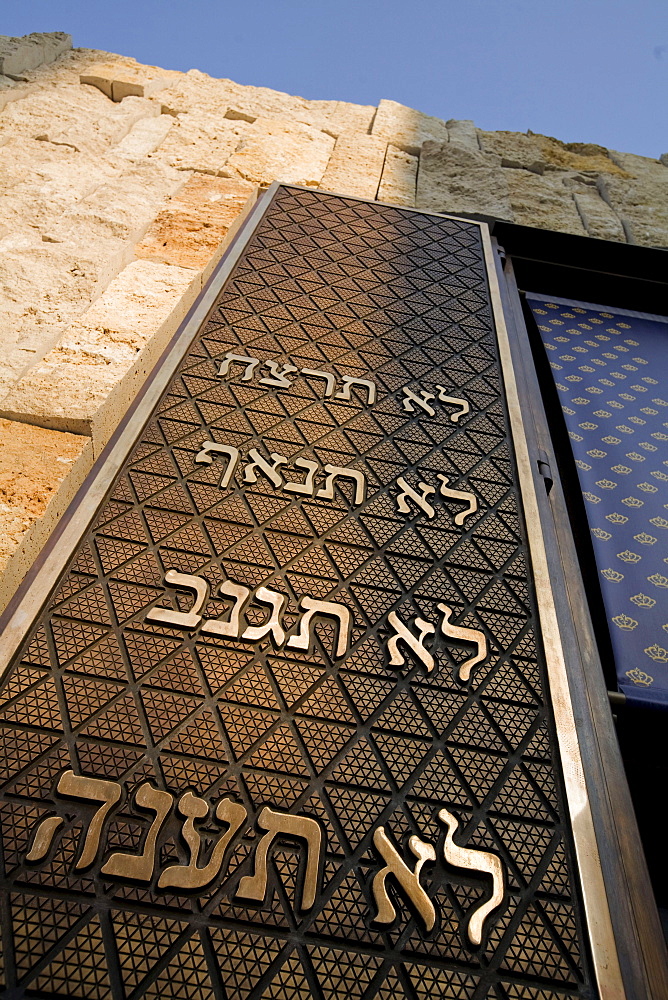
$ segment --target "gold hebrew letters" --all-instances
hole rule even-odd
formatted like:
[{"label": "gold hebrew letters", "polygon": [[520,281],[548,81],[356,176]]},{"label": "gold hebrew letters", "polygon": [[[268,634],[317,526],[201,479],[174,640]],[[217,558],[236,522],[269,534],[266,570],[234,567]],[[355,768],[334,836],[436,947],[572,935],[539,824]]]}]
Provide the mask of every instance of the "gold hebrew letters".
[{"label": "gold hebrew letters", "polygon": [[416,910],[427,932],[431,931],[435,924],[436,912],[433,904],[420,883],[420,874],[425,862],[437,860],[434,847],[414,835],[409,838],[409,848],[417,860],[413,871],[408,867],[388,838],[382,825],[374,833],[373,839],[374,845],[386,864],[375,875],[372,882],[372,890],[376,906],[375,923],[382,925],[390,925],[396,919],[396,910],[387,892],[386,883],[389,877],[393,878],[397,886]]},{"label": "gold hebrew letters", "polygon": [[334,655],[338,658],[342,657],[348,649],[351,625],[351,614],[347,606],[339,603],[318,600],[308,597],[303,597],[300,602],[300,607],[306,611],[301,620],[299,633],[288,640],[287,646],[294,649],[309,650],[312,639],[313,619],[320,615],[337,618],[339,624]]},{"label": "gold hebrew letters", "polygon": [[445,475],[438,473],[437,478],[441,481],[440,494],[446,498],[467,503],[467,509],[455,515],[454,520],[458,526],[462,526],[466,518],[476,512],[478,508],[477,500],[472,492],[455,490],[448,487],[449,480]]},{"label": "gold hebrew letters", "polygon": [[406,661],[398,646],[400,639],[425,667],[429,674],[434,668],[435,662],[432,654],[424,645],[424,639],[435,632],[435,627],[430,623],[417,616],[413,622],[413,627],[417,629],[417,636],[402,622],[395,612],[390,612],[387,619],[395,632],[388,641],[388,650],[390,654],[390,666],[402,666]]},{"label": "gold hebrew letters", "polygon": [[459,679],[465,682],[470,679],[472,668],[486,658],[488,651],[488,645],[486,636],[482,631],[455,625],[449,621],[453,611],[443,603],[436,605],[443,615],[440,625],[441,632],[447,638],[452,638],[462,642],[472,643],[476,645],[477,652],[458,666],[458,673]]},{"label": "gold hebrew letters", "polygon": [[199,613],[208,598],[209,592],[209,583],[202,577],[189,574],[183,574],[171,569],[165,573],[165,581],[168,585],[192,591],[195,595],[195,600],[189,612],[183,612],[160,607],[156,607],[150,610],[145,617],[147,621],[164,623],[172,627],[187,629],[195,629],[202,621],[202,617]]},{"label": "gold hebrew letters", "polygon": [[257,846],[255,854],[255,867],[253,876],[244,876],[240,881],[235,898],[239,897],[260,902],[264,900],[267,883],[267,868],[269,848],[277,836],[281,833],[291,837],[298,838],[306,842],[306,865],[301,896],[301,909],[305,911],[310,909],[315,902],[320,866],[321,853],[324,849],[322,831],[318,822],[312,818],[274,811],[266,805],[260,813],[257,822],[259,828],[266,831]]},{"label": "gold hebrew letters", "polygon": [[436,493],[436,488],[421,481],[417,484],[420,488],[420,494],[410,486],[403,477],[398,477],[397,481],[397,485],[401,487],[402,492],[396,497],[397,507],[400,512],[406,514],[412,513],[406,500],[411,500],[417,507],[425,512],[428,518],[432,519],[436,516],[436,512],[434,508],[426,499],[427,496]]},{"label": "gold hebrew letters", "polygon": [[[333,373],[323,370],[317,370],[304,367],[299,369],[290,363],[284,363],[279,369],[279,362],[270,359],[262,361],[258,358],[228,352],[221,363],[217,374],[224,377],[229,375],[232,364],[240,364],[245,368],[241,381],[251,381],[258,366],[268,368],[270,375],[259,378],[259,383],[280,388],[289,388],[293,381],[285,376],[298,372],[303,377],[320,379],[325,382],[324,398],[333,396],[337,378]],[[368,379],[345,375],[341,376],[342,388],[335,394],[334,399],[352,400],[351,390],[354,385],[366,392],[366,405],[372,405],[376,399],[376,384]]]},{"label": "gold hebrew letters", "polygon": [[211,464],[213,460],[213,455],[218,454],[227,455],[229,460],[225,470],[223,473],[219,484],[222,489],[227,488],[232,480],[239,460],[239,452],[237,448],[217,443],[206,439],[202,444],[202,448],[195,457],[194,461],[199,464]]},{"label": "gold hebrew letters", "polygon": [[170,793],[157,789],[148,782],[144,782],[135,792],[134,801],[137,807],[154,813],[154,818],[145,837],[142,853],[136,855],[120,852],[113,853],[101,870],[102,874],[135,881],[149,882],[152,878],[155,862],[156,844],[159,833],[168,816],[174,800]]},{"label": "gold hebrew letters", "polygon": [[217,840],[212,850],[208,863],[199,868],[198,861],[202,852],[201,836],[195,827],[195,821],[205,819],[209,812],[209,804],[189,791],[182,795],[177,806],[178,813],[185,819],[181,834],[189,850],[190,857],[187,865],[173,865],[167,868],[161,873],[158,883],[158,888],[170,888],[192,890],[202,889],[217,877],[222,868],[227,848],[247,817],[247,812],[244,806],[228,798],[221,799],[216,806],[215,815],[220,822],[226,823],[228,828]]},{"label": "gold hebrew letters", "polygon": [[456,867],[477,872],[487,873],[492,876],[493,886],[492,897],[471,912],[468,921],[467,933],[471,943],[475,946],[480,945],[485,921],[491,912],[503,902],[505,890],[505,877],[503,863],[497,855],[481,850],[462,847],[454,843],[453,837],[459,826],[459,820],[444,808],[438,811],[438,818],[446,827],[446,835],[443,849],[445,860]]},{"label": "gold hebrew letters", "polygon": [[[335,499],[334,487],[336,479],[347,478],[355,481],[354,504],[361,505],[366,498],[366,478],[363,472],[353,468],[326,464],[322,470],[325,476],[324,484],[320,489],[316,485],[316,475],[321,468],[320,463],[314,460],[298,457],[291,461],[285,456],[275,452],[270,453],[269,459],[263,455],[258,448],[250,448],[244,467],[242,481],[245,485],[258,483],[258,475],[264,476],[275,488],[285,492],[331,500]],[[194,459],[194,463],[210,465],[216,456],[226,457],[227,462],[219,483],[221,490],[234,486],[234,477],[240,461],[240,454],[237,448],[205,439]],[[298,470],[306,470],[306,477],[303,483],[286,477],[281,467],[289,465]]]},{"label": "gold hebrew letters", "polygon": [[[254,590],[228,579],[219,585],[218,594],[223,597],[231,597],[234,601],[227,620],[203,618],[200,612],[209,592],[208,582],[201,576],[178,573],[170,569],[164,578],[169,585],[195,592],[196,599],[190,612],[186,613],[159,607],[151,609],[146,616],[147,621],[158,622],[173,628],[199,629],[203,634],[257,642],[269,636],[275,648],[287,647],[308,651],[313,641],[315,619],[319,616],[337,619],[338,629],[334,652],[336,658],[343,657],[349,648],[352,620],[350,609],[345,604],[320,600],[305,596],[300,599],[299,606],[302,612],[297,632],[288,638],[282,623],[282,617],[288,602],[288,595],[262,586]],[[261,625],[249,624],[241,619],[245,608],[250,600],[269,606],[271,610],[269,618]]]}]

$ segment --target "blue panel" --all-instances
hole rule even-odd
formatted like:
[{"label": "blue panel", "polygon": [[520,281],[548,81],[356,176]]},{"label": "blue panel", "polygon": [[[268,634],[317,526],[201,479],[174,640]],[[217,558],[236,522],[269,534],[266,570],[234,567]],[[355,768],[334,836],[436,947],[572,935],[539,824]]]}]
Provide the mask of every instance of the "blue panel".
[{"label": "blue panel", "polygon": [[584,498],[614,652],[619,689],[633,701],[668,708],[668,322],[634,316],[623,312],[531,295],[527,298],[540,330],[561,400]]}]

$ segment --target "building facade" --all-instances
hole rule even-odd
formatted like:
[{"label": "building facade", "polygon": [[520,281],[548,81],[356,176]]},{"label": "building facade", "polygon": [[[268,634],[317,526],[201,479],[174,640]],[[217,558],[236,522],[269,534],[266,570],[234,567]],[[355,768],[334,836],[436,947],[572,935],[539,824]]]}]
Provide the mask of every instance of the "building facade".
[{"label": "building facade", "polygon": [[660,161],[529,133],[484,132],[469,121],[441,121],[387,100],[374,107],[314,101],[72,47],[68,35],[3,40],[0,104],[2,288],[0,407],[2,666],[3,973],[8,997],[371,997],[663,997],[668,987],[659,911],[668,906],[656,797],[665,775],[662,716],[667,700],[668,391],[665,250],[668,243],[668,166]]}]

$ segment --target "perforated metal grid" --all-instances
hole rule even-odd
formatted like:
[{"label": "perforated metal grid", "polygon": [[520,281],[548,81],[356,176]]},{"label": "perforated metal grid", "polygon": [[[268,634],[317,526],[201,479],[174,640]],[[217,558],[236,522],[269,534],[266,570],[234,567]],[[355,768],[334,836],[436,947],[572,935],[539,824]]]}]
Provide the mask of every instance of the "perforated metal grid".
[{"label": "perforated metal grid", "polygon": [[[64,577],[0,689],[4,974],[10,997],[322,998],[543,998],[593,995],[534,603],[478,225],[296,189],[281,187]],[[147,781],[177,798],[189,789],[211,803],[229,796],[249,811],[220,876],[200,894],[174,895],[156,888],[161,870],[187,860],[181,820],[174,810],[159,834],[154,873],[149,884],[107,879],[99,871],[111,851],[141,851],[150,818],[130,805],[133,790]],[[335,623],[321,620],[311,652],[150,624],[145,617],[155,605],[187,611],[193,597],[164,584],[168,569],[205,578],[213,595],[201,613],[211,620],[230,608],[214,594],[223,579],[288,595],[283,628],[297,626],[302,596],[346,604],[353,618],[349,651],[334,657]],[[237,448],[244,463],[250,449],[357,470],[366,478],[366,498],[357,504],[352,480],[340,479],[332,500],[288,493],[262,476],[245,483],[241,464],[228,488],[220,489],[221,462],[197,463],[205,439]],[[271,849],[265,902],[252,905],[235,896],[241,878],[253,871],[254,823],[264,806],[316,819],[327,838],[316,902],[307,912],[298,905],[304,878],[304,846],[285,836]],[[409,834],[439,846],[439,860],[422,872],[422,883],[439,913],[434,930],[426,932],[395,883],[389,891],[398,917],[388,929],[375,924],[372,880],[383,864],[373,847],[373,833],[381,824],[410,868]],[[431,672],[403,645],[404,665],[389,665],[390,615],[438,624],[444,602],[460,626],[484,632],[490,649],[465,684],[457,670],[471,651],[434,636],[425,640],[437,664]],[[489,880],[442,861],[443,828],[435,817],[443,806],[460,820],[459,844],[500,857],[506,874],[504,902],[488,917],[481,947],[472,947],[465,933],[467,919],[489,892]],[[89,808],[76,801],[59,802],[55,786],[66,770],[120,783],[124,797],[108,817],[98,859],[82,873],[74,869]],[[261,384],[262,368],[243,381],[244,365],[217,374],[228,352],[294,366],[289,388]],[[303,368],[374,381],[376,401],[354,387],[350,399],[327,395],[325,381],[300,374]],[[39,821],[56,811],[64,818],[53,847],[40,865],[24,862]],[[414,503],[400,512],[397,479],[432,486],[433,517]],[[438,495],[439,473],[453,490],[474,494],[477,509],[457,525],[462,503]],[[471,407],[456,423],[437,386]],[[247,623],[264,622],[267,607],[248,605]],[[407,389],[428,403],[406,408]]]}]

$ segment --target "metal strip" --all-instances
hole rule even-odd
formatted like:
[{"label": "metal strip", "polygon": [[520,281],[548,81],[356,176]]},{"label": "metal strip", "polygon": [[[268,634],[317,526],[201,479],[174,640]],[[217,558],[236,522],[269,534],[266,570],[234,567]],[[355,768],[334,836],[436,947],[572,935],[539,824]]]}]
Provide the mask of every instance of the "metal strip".
[{"label": "metal strip", "polygon": [[601,310],[605,309],[613,312],[617,315],[660,322],[666,322],[667,316],[663,315],[643,312],[625,309],[615,306],[610,306],[604,303],[596,303],[548,295],[531,291],[527,292],[534,299],[546,302],[551,302],[561,305],[569,305],[576,304],[588,309]]},{"label": "metal strip", "polygon": [[507,401],[533,568],[536,592],[561,761],[594,964],[601,1000],[623,1000],[626,996],[621,973],[593,818],[587,790],[574,713],[568,674],[545,549],[542,543],[540,510],[534,480],[502,303],[495,258],[488,227],[481,225],[481,229]]},{"label": "metal strip", "polygon": [[275,183],[252,206],[208,282],[163,353],[135,401],[70,504],[67,511],[0,620],[0,674],[1,678],[74,551],[83,533],[87,530],[117,473],[122,466],[155,406],[212,308],[223,286],[269,206],[279,185]]}]

